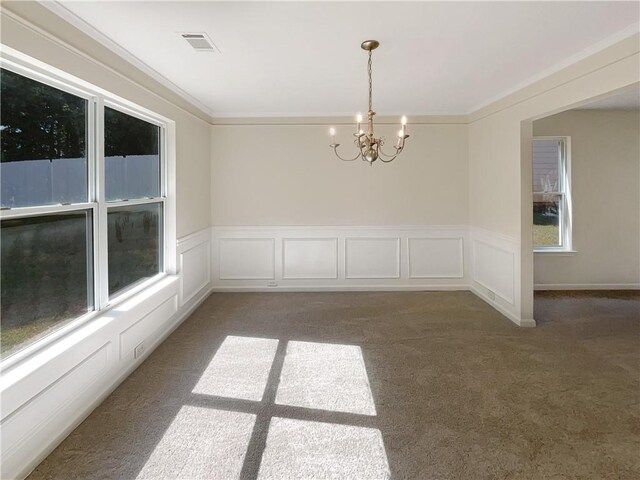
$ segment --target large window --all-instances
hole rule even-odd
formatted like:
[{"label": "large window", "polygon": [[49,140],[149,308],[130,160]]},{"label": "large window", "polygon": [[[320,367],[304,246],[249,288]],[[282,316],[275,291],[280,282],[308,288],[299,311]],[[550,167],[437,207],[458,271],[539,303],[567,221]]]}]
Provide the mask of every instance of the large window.
[{"label": "large window", "polygon": [[7,65],[1,69],[0,137],[1,149],[0,175],[1,293],[0,304],[2,319],[0,338],[1,357],[5,358],[77,318],[90,318],[93,313],[107,307],[120,295],[163,271],[165,197],[163,145],[165,130],[162,123],[133,108],[123,106],[93,92],[86,92],[58,80]]},{"label": "large window", "polygon": [[535,251],[565,251],[571,249],[571,208],[569,154],[569,140],[565,137],[538,137],[533,139],[533,242]]}]

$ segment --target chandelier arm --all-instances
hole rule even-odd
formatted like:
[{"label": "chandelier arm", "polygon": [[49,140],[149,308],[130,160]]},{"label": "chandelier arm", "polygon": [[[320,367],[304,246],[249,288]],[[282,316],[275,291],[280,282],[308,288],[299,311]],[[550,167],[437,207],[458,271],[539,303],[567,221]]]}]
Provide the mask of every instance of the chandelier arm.
[{"label": "chandelier arm", "polygon": [[351,159],[347,159],[340,156],[337,149],[338,149],[339,144],[334,144],[336,145],[330,145],[333,147],[335,155],[341,160],[344,161],[354,161],[361,157],[362,155],[362,153],[361,152],[357,154],[357,156]]},{"label": "chandelier arm", "polygon": [[379,158],[382,158],[382,156],[389,158],[392,157],[394,158],[401,153],[401,152],[404,147],[404,146],[399,148],[393,147],[396,148],[396,152],[390,155],[383,151],[385,150],[382,149],[382,145],[381,143],[378,149],[379,153],[381,153],[381,157]]},{"label": "chandelier arm", "polygon": [[400,151],[399,150],[396,154],[391,157],[387,159],[386,160],[383,156],[379,156],[378,159],[382,161],[384,163],[389,163],[396,159],[396,158],[400,153]]},{"label": "chandelier arm", "polygon": [[401,147],[397,147],[395,146],[393,147],[396,151],[394,153],[390,155],[385,152],[382,150],[382,146],[380,144],[379,151],[382,155],[381,154],[380,159],[384,161],[382,158],[383,156],[392,159],[387,162],[391,161],[397,157],[403,150],[405,146],[404,141],[403,139]]}]

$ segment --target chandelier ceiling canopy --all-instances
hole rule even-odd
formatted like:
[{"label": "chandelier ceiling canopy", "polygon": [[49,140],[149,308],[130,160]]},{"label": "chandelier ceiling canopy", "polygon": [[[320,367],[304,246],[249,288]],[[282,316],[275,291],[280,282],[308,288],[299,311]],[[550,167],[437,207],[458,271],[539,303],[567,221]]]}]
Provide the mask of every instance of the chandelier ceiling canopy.
[{"label": "chandelier ceiling canopy", "polygon": [[356,118],[356,130],[354,134],[354,143],[358,151],[357,155],[352,158],[344,158],[337,152],[340,145],[336,140],[336,130],[332,126],[329,131],[332,142],[329,147],[333,148],[337,157],[344,161],[354,161],[360,158],[372,165],[375,161],[379,159],[383,162],[387,163],[392,161],[403,151],[406,139],[410,137],[406,132],[406,126],[407,120],[406,116],[402,116],[401,121],[401,128],[398,133],[396,143],[393,147],[395,151],[390,154],[385,153],[382,148],[385,143],[385,137],[375,137],[374,130],[374,122],[373,117],[377,114],[373,111],[372,102],[372,52],[379,46],[379,42],[375,40],[366,40],[361,44],[361,48],[368,52],[368,97],[367,130],[366,134],[362,126],[363,117],[359,113]]}]

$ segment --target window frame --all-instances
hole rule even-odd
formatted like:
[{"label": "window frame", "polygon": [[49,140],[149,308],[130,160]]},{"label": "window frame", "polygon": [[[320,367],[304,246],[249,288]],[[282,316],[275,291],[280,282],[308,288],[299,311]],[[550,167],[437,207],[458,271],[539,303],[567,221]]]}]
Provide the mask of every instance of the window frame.
[{"label": "window frame", "polygon": [[[536,140],[555,140],[559,141],[560,147],[558,173],[558,190],[550,192],[541,192],[535,191],[532,187],[532,195],[540,194],[557,195],[561,197],[559,205],[559,229],[560,245],[544,246],[533,245],[533,249],[534,253],[573,253],[572,230],[571,170],[571,136],[534,136],[532,140],[532,169],[534,164],[533,153],[533,142]],[[532,198],[532,209],[533,207],[533,196]]]},{"label": "window frame", "polygon": [[[101,304],[108,305],[113,302],[117,302],[120,297],[137,286],[156,277],[141,279],[117,291],[111,297],[109,293],[108,276],[108,214],[110,209],[125,206],[134,206],[148,204],[160,204],[162,208],[162,227],[160,251],[160,272],[156,276],[164,273],[165,257],[164,247],[167,240],[164,234],[166,219],[166,189],[165,142],[166,132],[165,123],[136,109],[131,108],[110,98],[98,98],[96,116],[100,119],[96,136],[100,143],[97,154],[98,168],[102,175],[96,175],[97,185],[97,193],[98,203],[105,206],[100,210],[101,216],[101,224],[104,228],[100,232],[101,236],[98,241],[104,248],[100,259],[102,268],[99,272],[101,284]],[[159,196],[143,198],[110,201],[106,199],[106,187],[105,182],[106,176],[104,150],[104,128],[105,108],[109,108],[152,124],[159,127],[159,164],[160,172]]]},{"label": "window frame", "polygon": [[[61,325],[45,334],[25,343],[24,347],[10,354],[0,361],[0,370],[5,370],[25,361],[57,341],[91,321],[100,317],[126,300],[150,287],[167,276],[177,274],[175,177],[176,169],[176,130],[174,121],[65,72],[4,45],[0,44],[0,67],[27,78],[80,97],[87,101],[86,123],[87,201],[78,203],[6,208],[0,209],[0,220],[91,210],[93,225],[90,232],[92,241],[87,248],[92,250],[92,264],[88,265],[89,277],[93,284],[93,309],[80,316],[61,321]],[[160,179],[160,189],[158,197],[109,202],[105,198],[104,121],[104,110],[106,106],[160,127],[159,151]],[[128,286],[109,297],[108,284],[108,271],[107,216],[109,207],[142,205],[148,203],[162,204],[162,223],[160,239],[160,272],[149,278],[144,278]]]}]

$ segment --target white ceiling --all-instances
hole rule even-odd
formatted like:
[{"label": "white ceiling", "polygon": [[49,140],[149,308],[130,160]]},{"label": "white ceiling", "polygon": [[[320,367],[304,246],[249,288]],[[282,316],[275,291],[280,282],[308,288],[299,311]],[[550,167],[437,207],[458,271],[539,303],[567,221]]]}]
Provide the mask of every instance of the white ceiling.
[{"label": "white ceiling", "polygon": [[640,90],[637,89],[604,98],[577,108],[575,109],[604,109],[627,110],[631,110],[640,109]]},{"label": "white ceiling", "polygon": [[[214,116],[283,116],[348,115],[367,109],[366,53],[359,48],[362,41],[373,37],[382,43],[374,53],[374,109],[380,114],[464,114],[522,85],[598,44],[637,28],[640,8],[638,2],[197,2],[169,2],[65,1],[53,9],[86,30],[92,27],[192,97]],[[222,53],[195,52],[178,32],[206,32]]]}]

